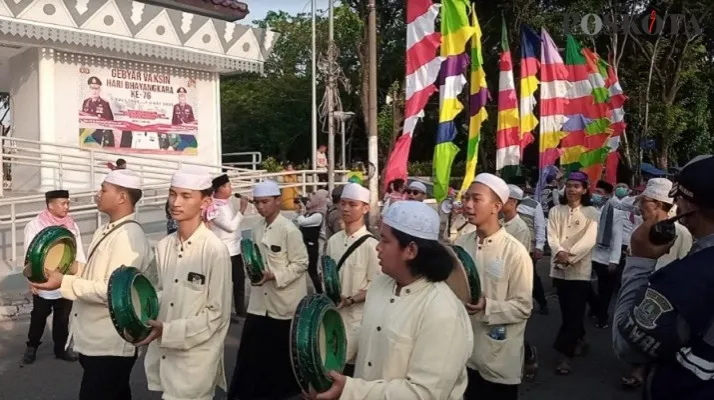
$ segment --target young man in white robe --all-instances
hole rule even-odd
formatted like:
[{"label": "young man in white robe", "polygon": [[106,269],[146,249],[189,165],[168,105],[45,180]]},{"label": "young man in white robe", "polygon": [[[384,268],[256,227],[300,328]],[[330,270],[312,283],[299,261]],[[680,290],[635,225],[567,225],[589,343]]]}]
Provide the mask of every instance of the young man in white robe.
[{"label": "young man in white robe", "polygon": [[466,362],[474,344],[468,316],[463,305],[445,282],[456,266],[445,248],[439,242],[439,215],[425,203],[414,201],[399,201],[390,206],[383,218],[378,250],[382,274],[376,275],[369,288],[361,325],[349,333],[348,360],[357,354],[354,377],[348,377],[335,371],[329,373],[334,385],[323,393],[311,393],[311,398],[320,400],[417,399],[446,400],[461,399],[467,386]]},{"label": "young man in white robe", "polygon": [[521,382],[525,351],[524,340],[525,327],[532,309],[533,264],[526,247],[502,227],[498,215],[511,196],[509,188],[502,179],[492,174],[482,173],[477,176],[462,198],[465,214],[478,229],[474,232],[461,237],[455,242],[469,253],[478,267],[482,290],[481,298],[474,304],[466,304],[474,334],[474,346],[467,364],[469,381],[464,400],[484,398],[518,399],[518,387]]},{"label": "young man in white robe", "polygon": [[[344,187],[339,204],[345,227],[331,237],[328,241],[325,254],[330,257],[337,263],[342,262],[339,274],[342,301],[338,306],[346,331],[350,332],[360,326],[362,319],[367,292],[371,282],[380,271],[378,256],[376,248],[378,240],[372,236],[366,227],[364,216],[369,213],[369,190],[356,183],[348,183]],[[344,374],[350,377],[354,374],[354,360],[349,360]],[[345,253],[352,248],[350,255]],[[346,254],[346,259],[342,260]]]},{"label": "young man in white robe", "polygon": [[298,304],[307,294],[307,282],[308,254],[300,231],[292,221],[280,214],[280,188],[276,182],[267,180],[254,185],[253,202],[261,218],[252,230],[253,240],[258,246],[265,264],[263,279],[252,286],[249,301],[248,309],[228,398],[245,400],[260,399],[283,399],[298,395],[301,391],[293,373],[290,357],[290,327]]},{"label": "young man in white robe", "polygon": [[[69,320],[72,304],[71,300],[63,299],[59,289],[51,291],[38,290],[30,286],[33,296],[33,304],[26,352],[23,357],[23,364],[32,364],[36,358],[36,353],[45,329],[47,318],[52,313],[52,333],[55,357],[62,360],[72,362],[77,361],[78,357],[71,349],[66,349],[66,344],[69,333]],[[87,262],[81,238],[81,233],[74,219],[69,215],[70,207],[70,199],[69,192],[65,190],[53,190],[45,193],[46,207],[37,217],[27,223],[24,230],[24,251],[26,255],[29,245],[38,233],[49,226],[62,226],[69,230],[74,236],[77,244],[76,261],[82,263]]]},{"label": "young man in white robe", "polygon": [[47,283],[32,284],[36,289],[51,290],[59,288],[63,298],[73,301],[73,308],[70,323],[70,336],[67,343],[73,343],[83,370],[83,374],[79,392],[79,400],[131,400],[130,376],[137,357],[137,349],[118,334],[112,322],[107,304],[108,280],[112,272],[123,265],[135,267],[143,272],[147,271],[152,261],[152,250],[142,228],[135,218],[135,206],[142,197],[141,178],[136,173],[125,169],[117,169],[107,174],[96,196],[97,210],[109,216],[109,222],[96,229],[90,246],[86,264],[78,263],[73,267],[77,272],[72,275],[63,275],[56,270],[49,274]]},{"label": "young man in white robe", "polygon": [[227,389],[224,367],[224,341],[229,329],[232,297],[231,260],[227,246],[203,223],[202,211],[209,206],[213,189],[209,173],[186,168],[173,173],[169,191],[169,199],[171,214],[178,224],[178,230],[159,241],[156,247],[156,263],[158,274],[158,290],[160,294],[160,308],[157,320],[148,322],[152,327],[150,335],[136,346],[150,345],[144,361],[149,390],[163,392],[162,400],[213,400],[216,387]]}]

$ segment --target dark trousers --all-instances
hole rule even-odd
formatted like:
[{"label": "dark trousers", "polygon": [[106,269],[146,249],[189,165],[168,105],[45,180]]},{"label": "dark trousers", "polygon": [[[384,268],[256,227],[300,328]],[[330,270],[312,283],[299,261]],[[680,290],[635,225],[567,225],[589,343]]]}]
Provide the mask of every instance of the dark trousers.
[{"label": "dark trousers", "polygon": [[584,321],[586,305],[591,287],[591,281],[586,281],[566,280],[553,278],[553,282],[557,292],[559,304],[561,312],[562,323],[554,343],[554,349],[568,357],[573,357],[579,341],[584,338],[585,334]]},{"label": "dark trousers", "polygon": [[319,240],[314,242],[305,242],[308,254],[309,260],[308,269],[308,273],[310,277],[316,292],[318,293],[322,293],[322,283],[318,273],[319,249]]},{"label": "dark trousers", "polygon": [[531,257],[533,265],[533,290],[532,295],[541,308],[547,307],[547,301],[545,295],[545,293],[541,279],[537,272],[536,266],[537,262],[533,257]]},{"label": "dark trousers", "polygon": [[62,355],[68,338],[68,326],[72,305],[72,301],[60,298],[53,300],[45,299],[37,295],[33,295],[33,308],[31,312],[31,320],[29,329],[27,347],[38,347],[41,343],[41,339],[45,329],[47,317],[54,312],[52,323],[52,333],[54,345],[54,351],[55,355]]},{"label": "dark trousers", "polygon": [[499,400],[513,400],[518,399],[518,389],[519,385],[512,385],[493,383],[482,378],[479,372],[470,368],[467,368],[468,380],[467,388],[464,394],[464,400],[498,399]]},{"label": "dark trousers", "polygon": [[233,291],[234,303],[236,312],[239,316],[245,314],[245,271],[243,261],[241,255],[237,255],[231,256],[232,273]]},{"label": "dark trousers", "polygon": [[290,338],[291,320],[280,320],[248,313],[243,329],[235,367],[228,394],[228,400],[283,400],[300,394],[301,390],[296,380],[292,369],[290,347]]},{"label": "dark trousers", "polygon": [[130,377],[132,369],[136,361],[137,357],[100,356],[87,356],[80,354],[79,361],[84,371],[82,378],[79,397],[79,400],[131,400]]},{"label": "dark trousers", "polygon": [[592,261],[592,267],[597,276],[597,293],[591,303],[590,301],[591,310],[600,323],[607,323],[609,320],[609,308],[612,296],[615,291],[617,284],[617,271],[608,272],[608,265]]}]

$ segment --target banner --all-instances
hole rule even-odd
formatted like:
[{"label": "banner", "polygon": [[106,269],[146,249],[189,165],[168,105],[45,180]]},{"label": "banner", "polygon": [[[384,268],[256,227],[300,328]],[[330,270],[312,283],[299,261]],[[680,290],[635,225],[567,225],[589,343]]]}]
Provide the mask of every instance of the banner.
[{"label": "banner", "polygon": [[102,148],[116,152],[131,153],[182,155],[197,155],[198,113],[198,99],[195,78],[177,76],[137,69],[80,66],[78,83],[81,101],[79,105],[79,136],[80,148]]}]

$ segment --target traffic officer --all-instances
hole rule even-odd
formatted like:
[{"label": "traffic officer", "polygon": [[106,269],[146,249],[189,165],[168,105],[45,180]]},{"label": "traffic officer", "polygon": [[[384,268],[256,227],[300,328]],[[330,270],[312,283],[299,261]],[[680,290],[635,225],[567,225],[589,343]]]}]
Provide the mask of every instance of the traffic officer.
[{"label": "traffic officer", "polygon": [[190,105],[186,103],[187,91],[184,87],[179,87],[177,91],[179,99],[179,103],[174,105],[173,112],[172,125],[178,125],[191,123],[195,122],[195,118],[193,109]]},{"label": "traffic officer", "polygon": [[[95,116],[106,121],[113,121],[114,117],[109,103],[100,97],[102,82],[98,77],[93,76],[88,79],[88,85],[90,89],[90,96],[83,101],[82,108],[82,112],[88,115]],[[92,135],[97,142],[103,147],[115,147],[113,129],[97,129]]]},{"label": "traffic officer", "polygon": [[632,234],[630,248],[631,253],[624,271],[622,285],[616,306],[613,336],[615,350],[619,358],[631,363],[654,362],[644,392],[644,398],[649,400],[668,399],[714,399],[714,309],[710,306],[714,300],[714,271],[711,267],[711,260],[714,255],[714,197],[714,183],[709,176],[714,168],[714,156],[702,154],[686,164],[671,193],[680,211],[680,220],[696,240],[688,255],[655,272],[657,259],[668,252],[674,241],[664,245],[651,243],[650,230],[657,221],[653,219],[645,220]]}]

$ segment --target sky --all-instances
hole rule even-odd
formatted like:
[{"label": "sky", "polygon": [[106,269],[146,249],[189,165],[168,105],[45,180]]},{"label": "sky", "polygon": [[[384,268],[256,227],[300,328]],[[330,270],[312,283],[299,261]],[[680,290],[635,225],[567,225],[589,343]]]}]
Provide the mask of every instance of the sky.
[{"label": "sky", "polygon": [[[249,6],[250,14],[245,18],[245,23],[250,23],[254,20],[263,19],[269,11],[277,11],[282,10],[294,15],[301,12],[309,13],[311,10],[311,0],[243,0]],[[317,0],[317,10],[326,10],[329,4],[329,0]]]}]

